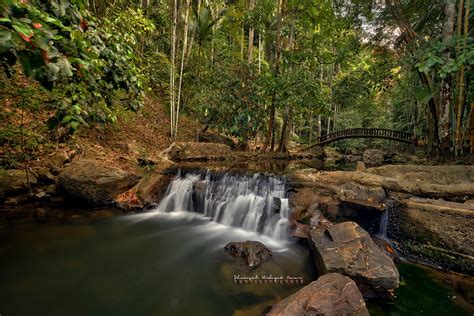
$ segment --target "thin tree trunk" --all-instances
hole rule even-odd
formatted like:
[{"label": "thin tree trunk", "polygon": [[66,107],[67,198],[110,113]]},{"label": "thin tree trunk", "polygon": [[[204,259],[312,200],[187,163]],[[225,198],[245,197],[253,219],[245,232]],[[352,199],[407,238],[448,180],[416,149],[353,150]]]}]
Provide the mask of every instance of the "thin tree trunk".
[{"label": "thin tree trunk", "polygon": [[261,74],[261,70],[262,58],[261,59],[262,53],[262,47],[261,34],[259,31],[258,38],[258,74]]},{"label": "thin tree trunk", "polygon": [[[252,22],[249,28],[248,41],[248,64],[251,65],[253,64],[253,51],[254,33],[254,29],[253,24]],[[255,4],[254,0],[249,0],[249,11],[252,12],[253,12]]]},{"label": "thin tree trunk", "polygon": [[187,0],[185,8],[185,15],[183,35],[183,42],[181,62],[179,82],[178,91],[178,96],[176,110],[176,119],[174,129],[175,138],[178,134],[180,105],[182,90],[183,74],[184,70],[185,56],[187,50],[188,32],[188,22],[191,0]]},{"label": "thin tree trunk", "polygon": [[244,42],[245,36],[244,27],[244,23],[242,20],[241,31],[241,38],[240,45],[241,47],[240,60],[243,61],[244,55]]},{"label": "thin tree trunk", "polygon": [[170,134],[171,140],[174,141],[175,139],[174,131],[175,119],[175,67],[176,45],[176,38],[177,16],[177,0],[171,0],[171,13],[172,11],[171,20],[171,30],[172,28],[171,35],[171,56],[170,79],[170,115],[171,119]]}]

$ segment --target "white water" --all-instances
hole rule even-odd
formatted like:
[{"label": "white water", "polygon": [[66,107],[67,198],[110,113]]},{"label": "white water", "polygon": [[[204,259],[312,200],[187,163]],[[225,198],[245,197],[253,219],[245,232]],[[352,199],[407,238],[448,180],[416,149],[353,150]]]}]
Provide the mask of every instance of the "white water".
[{"label": "white water", "polygon": [[238,227],[246,231],[260,233],[275,239],[285,239],[287,235],[287,227],[290,210],[286,190],[285,179],[267,176],[261,174],[247,175],[224,174],[218,175],[208,174],[188,173],[184,175],[179,174],[170,184],[164,197],[155,210],[155,212],[165,212],[170,213],[183,212],[192,212],[199,213],[215,222],[228,226]]}]

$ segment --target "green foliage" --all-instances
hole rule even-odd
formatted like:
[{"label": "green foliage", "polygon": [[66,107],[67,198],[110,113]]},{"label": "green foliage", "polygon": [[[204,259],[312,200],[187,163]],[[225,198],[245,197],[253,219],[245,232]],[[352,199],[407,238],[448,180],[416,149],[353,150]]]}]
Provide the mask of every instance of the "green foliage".
[{"label": "green foliage", "polygon": [[[0,65],[11,75],[17,62],[21,63],[24,74],[36,80],[44,87],[53,91],[56,101],[53,107],[57,115],[49,122],[52,128],[63,125],[73,132],[82,124],[93,122],[114,122],[116,118],[111,110],[117,102],[121,102],[127,109],[136,110],[141,106],[143,90],[139,69],[135,65],[133,50],[121,34],[116,32],[112,25],[95,19],[80,11],[76,5],[82,6],[81,1],[13,1],[9,0],[0,8],[2,16],[0,23]],[[125,36],[126,40],[130,40],[130,36]]]}]

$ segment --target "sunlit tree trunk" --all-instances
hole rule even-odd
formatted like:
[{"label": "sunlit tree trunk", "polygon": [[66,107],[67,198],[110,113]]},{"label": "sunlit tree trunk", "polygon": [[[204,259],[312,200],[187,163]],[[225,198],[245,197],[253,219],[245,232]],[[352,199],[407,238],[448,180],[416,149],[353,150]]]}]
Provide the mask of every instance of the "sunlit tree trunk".
[{"label": "sunlit tree trunk", "polygon": [[[248,64],[251,65],[252,65],[253,61],[253,49],[254,35],[254,31],[253,22],[252,22],[249,28],[248,41]],[[254,0],[249,0],[249,11],[252,12],[253,12],[255,4]]]},{"label": "sunlit tree trunk", "polygon": [[181,62],[178,91],[176,110],[176,117],[174,129],[174,134],[177,138],[179,121],[180,106],[182,90],[183,75],[185,59],[185,55],[187,50],[188,32],[188,22],[191,0],[186,0],[186,4],[184,10],[185,10],[185,14],[183,34],[183,42]]},{"label": "sunlit tree trunk", "polygon": [[171,4],[171,36],[171,49],[170,58],[171,62],[170,69],[170,116],[171,120],[170,129],[170,136],[172,141],[176,140],[175,139],[174,128],[176,118],[175,117],[175,70],[176,48],[176,39],[177,17],[177,0],[171,0],[170,4]]}]

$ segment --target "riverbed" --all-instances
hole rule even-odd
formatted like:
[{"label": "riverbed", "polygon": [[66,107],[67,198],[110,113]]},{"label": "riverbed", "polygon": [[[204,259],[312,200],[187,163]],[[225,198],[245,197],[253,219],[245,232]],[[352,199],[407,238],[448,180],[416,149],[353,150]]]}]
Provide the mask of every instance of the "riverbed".
[{"label": "riverbed", "polygon": [[[40,223],[28,220],[5,223],[0,226],[0,257],[0,314],[5,315],[154,315],[250,315],[297,291],[301,287],[317,277],[306,246],[291,241],[275,240],[267,236],[212,222],[199,214],[184,212],[153,212],[74,222],[54,222]],[[401,286],[396,292],[395,302],[388,304],[369,304],[371,315],[472,315],[474,308],[472,304],[474,279],[405,262],[398,265],[401,276]],[[228,241],[258,240],[266,244],[273,252],[273,258],[255,270],[244,267],[243,263],[225,253],[223,247]],[[303,277],[305,284],[234,284],[234,275],[252,275],[294,276]]]}]

